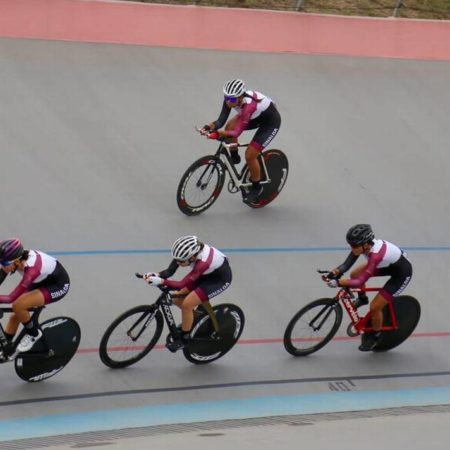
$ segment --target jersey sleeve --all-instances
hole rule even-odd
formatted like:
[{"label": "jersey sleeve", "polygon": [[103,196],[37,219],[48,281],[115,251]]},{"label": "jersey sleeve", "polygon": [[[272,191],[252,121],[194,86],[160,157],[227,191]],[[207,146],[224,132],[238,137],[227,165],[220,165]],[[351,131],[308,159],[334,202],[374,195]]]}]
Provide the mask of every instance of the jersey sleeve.
[{"label": "jersey sleeve", "polygon": [[249,124],[252,115],[256,109],[257,105],[256,101],[252,101],[252,102],[245,104],[242,108],[241,114],[238,117],[235,129],[231,130],[224,131],[225,136],[230,137],[239,137],[242,132],[246,130]]},{"label": "jersey sleeve", "polygon": [[374,275],[377,267],[380,262],[383,258],[383,254],[381,253],[371,253],[369,256],[367,265],[357,278],[353,278],[346,280],[346,286],[353,288],[359,287],[366,283],[368,279]]},{"label": "jersey sleeve", "polygon": [[163,282],[163,284],[171,289],[179,290],[187,287],[190,291],[194,289],[197,281],[210,266],[213,259],[214,253],[212,247],[205,262],[204,261],[198,260],[195,264],[192,271],[188,274],[181,280],[178,281],[166,279]]},{"label": "jersey sleeve", "polygon": [[40,267],[35,266],[27,268],[24,273],[23,277],[21,281],[13,291],[8,295],[0,295],[0,303],[12,303],[19,297],[24,293],[28,291],[32,284],[34,280],[39,276],[40,272]]},{"label": "jersey sleeve", "polygon": [[219,117],[217,120],[213,122],[216,130],[222,128],[226,121],[229,116],[231,109],[226,103],[224,100],[222,107]]},{"label": "jersey sleeve", "polygon": [[337,270],[341,273],[339,274],[343,274],[348,271],[351,266],[355,263],[358,258],[359,257],[355,255],[351,252],[350,252],[344,262],[337,267]]},{"label": "jersey sleeve", "polygon": [[178,265],[175,259],[173,259],[169,265],[168,268],[163,270],[159,272],[159,276],[162,278],[168,278],[174,274],[178,268]]}]

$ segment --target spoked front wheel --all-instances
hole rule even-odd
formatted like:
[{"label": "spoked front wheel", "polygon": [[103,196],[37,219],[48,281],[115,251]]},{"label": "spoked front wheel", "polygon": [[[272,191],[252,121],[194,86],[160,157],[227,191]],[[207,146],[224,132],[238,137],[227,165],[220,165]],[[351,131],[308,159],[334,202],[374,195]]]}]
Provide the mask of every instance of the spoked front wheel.
[{"label": "spoked front wheel", "polygon": [[342,308],[338,302],[334,299],[328,298],[322,298],[308,304],[297,312],[297,314],[292,318],[287,327],[284,336],[284,345],[286,350],[291,354],[295,356],[304,356],[312,353],[318,350],[327,344],[334,336],[338,330],[342,320]]},{"label": "spoked front wheel", "polygon": [[157,342],[162,332],[163,326],[163,320],[161,312],[152,305],[142,305],[131,309],[125,312],[112,322],[105,332],[101,340],[99,348],[99,355],[102,362],[110,368],[122,368],[133,364],[140,360],[150,352]]},{"label": "spoked front wheel", "polygon": [[217,199],[220,194],[224,184],[225,178],[225,173],[223,165],[220,159],[212,155],[201,157],[186,170],[181,179],[177,191],[177,203],[180,210],[185,214],[191,216],[200,214],[209,208]]},{"label": "spoked front wheel", "polygon": [[187,360],[195,364],[204,364],[212,362],[222,357],[235,345],[242,333],[245,322],[245,317],[243,311],[238,306],[231,304],[220,304],[213,307],[219,326],[219,332],[215,331],[211,318],[206,312],[196,319],[190,334],[191,338],[187,346],[182,350]]}]

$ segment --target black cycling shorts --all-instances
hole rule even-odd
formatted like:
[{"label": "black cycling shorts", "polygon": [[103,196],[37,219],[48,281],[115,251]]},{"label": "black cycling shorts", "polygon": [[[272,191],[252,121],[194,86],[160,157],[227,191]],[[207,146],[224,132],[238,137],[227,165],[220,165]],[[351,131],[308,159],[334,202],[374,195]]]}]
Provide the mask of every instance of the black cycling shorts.
[{"label": "black cycling shorts", "polygon": [[258,128],[250,144],[261,151],[269,145],[278,132],[281,124],[281,117],[274,103],[271,103],[269,107],[256,118],[251,120],[248,125],[247,130]]},{"label": "black cycling shorts", "polygon": [[412,266],[409,260],[402,254],[398,261],[385,268],[376,269],[374,276],[390,276],[390,279],[386,283],[380,292],[383,296],[389,300],[396,296],[400,295],[410,282],[412,275]]},{"label": "black cycling shorts", "polygon": [[45,300],[45,304],[53,303],[59,300],[65,296],[69,290],[70,286],[70,282],[69,275],[61,264],[57,261],[55,269],[49,276],[42,281],[31,286],[29,290],[38,289],[41,291],[43,295]]},{"label": "black cycling shorts", "polygon": [[220,294],[230,286],[232,279],[232,274],[230,266],[227,259],[225,257],[223,264],[212,272],[206,275],[200,277],[194,290],[203,303]]}]

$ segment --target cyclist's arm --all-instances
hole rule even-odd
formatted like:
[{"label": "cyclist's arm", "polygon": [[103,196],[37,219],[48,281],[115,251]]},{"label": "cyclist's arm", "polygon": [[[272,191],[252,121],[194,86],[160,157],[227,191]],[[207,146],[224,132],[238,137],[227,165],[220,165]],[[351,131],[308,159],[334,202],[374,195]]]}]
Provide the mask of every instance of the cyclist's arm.
[{"label": "cyclist's arm", "polygon": [[233,130],[221,131],[220,135],[224,137],[239,137],[242,132],[246,130],[249,124],[252,115],[256,109],[258,103],[252,102],[243,106],[242,111],[238,118],[235,128]]},{"label": "cyclist's arm", "polygon": [[368,279],[374,275],[377,267],[383,257],[380,253],[370,253],[367,265],[361,272],[357,278],[353,278],[349,279],[341,280],[341,285],[353,288],[359,287],[366,283]]},{"label": "cyclist's arm", "polygon": [[358,256],[354,255],[351,251],[345,260],[342,264],[341,264],[335,269],[331,272],[338,272],[338,275],[341,275],[348,271],[353,264],[355,263],[358,258]]},{"label": "cyclist's arm", "polygon": [[222,109],[220,113],[219,118],[210,124],[214,126],[214,130],[218,130],[218,129],[222,128],[226,121],[229,116],[231,109],[226,103],[224,100],[223,104]]},{"label": "cyclist's arm", "polygon": [[33,268],[28,268],[18,286],[8,295],[0,295],[0,303],[12,303],[19,297],[24,293],[28,291],[34,280],[40,274],[40,270],[35,267],[31,267]]},{"label": "cyclist's arm", "polygon": [[162,278],[168,278],[174,274],[178,268],[178,265],[175,259],[173,259],[167,269],[163,270],[159,272],[159,276]]},{"label": "cyclist's arm", "polygon": [[178,290],[185,288],[192,290],[195,288],[195,284],[202,274],[207,270],[210,265],[210,261],[197,261],[194,266],[193,270],[182,279],[178,281],[172,280],[167,279],[163,280],[163,284],[171,289]]}]

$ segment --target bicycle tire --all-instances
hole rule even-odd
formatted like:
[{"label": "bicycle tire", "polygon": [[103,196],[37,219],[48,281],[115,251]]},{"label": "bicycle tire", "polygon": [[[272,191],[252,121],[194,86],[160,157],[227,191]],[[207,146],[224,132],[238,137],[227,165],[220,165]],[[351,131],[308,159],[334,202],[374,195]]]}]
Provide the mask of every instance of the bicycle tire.
[{"label": "bicycle tire", "polygon": [[[131,365],[137,362],[147,355],[153,348],[159,339],[163,330],[164,322],[161,312],[152,305],[140,305],[125,312],[115,319],[106,330],[102,337],[99,348],[99,355],[102,362],[107,366],[111,368],[123,368]],[[137,345],[127,334],[133,327],[137,327],[134,330],[137,334],[142,333],[137,339],[143,338],[143,344]],[[118,333],[119,343],[112,342],[115,338],[111,340],[112,335],[121,326],[124,331]],[[147,332],[147,328],[153,321],[155,325]],[[148,318],[153,314],[153,318],[148,322]],[[141,326],[145,326],[144,331]],[[126,356],[128,354],[133,356]]]},{"label": "bicycle tire", "polygon": [[[273,201],[280,194],[286,183],[289,171],[289,165],[287,157],[281,150],[274,149],[270,149],[262,152],[269,178],[271,179],[271,182],[267,184],[263,184],[263,192],[259,197],[257,201],[247,204],[250,207],[255,209],[264,207]],[[250,174],[248,168],[245,169],[244,182],[250,182]]]},{"label": "bicycle tire", "polygon": [[216,315],[220,328],[218,335],[215,334],[214,328],[210,317],[206,312],[195,319],[191,333],[191,339],[188,344],[183,350],[184,357],[190,362],[198,365],[210,363],[222,357],[229,352],[239,339],[242,333],[245,323],[245,316],[241,308],[236,305],[228,303],[216,305],[213,308]]},{"label": "bicycle tire", "polygon": [[[225,168],[220,158],[213,155],[208,155],[200,158],[190,165],[181,178],[177,190],[177,204],[180,211],[189,216],[193,216],[198,215],[210,208],[220,195],[225,181]],[[207,184],[202,186],[197,186],[201,176],[212,176]],[[203,192],[207,189],[207,192]]]},{"label": "bicycle tire", "polygon": [[22,379],[28,382],[37,382],[45,380],[57,374],[66,366],[76,353],[80,342],[81,332],[79,324],[72,318],[62,316],[52,318],[40,324],[40,327],[43,332],[43,336],[28,352],[20,353],[14,361],[16,374]]},{"label": "bicycle tire", "polygon": [[[403,296],[394,297],[393,302],[394,309],[397,320],[398,326],[396,330],[382,332],[380,339],[373,351],[376,352],[380,352],[387,351],[399,346],[401,344],[413,333],[420,319],[421,309],[420,304],[416,298],[406,295],[401,295]],[[387,307],[385,307],[384,314],[384,325],[391,325],[391,317]]]},{"label": "bicycle tire", "polygon": [[[305,356],[317,351],[326,345],[334,336],[337,332],[342,321],[342,307],[335,299],[327,298],[321,298],[310,303],[299,310],[290,321],[285,331],[283,340],[286,351],[294,356]],[[330,314],[324,318],[325,322],[321,324],[320,330],[314,330],[311,324],[312,319],[321,319],[324,314]],[[318,331],[322,330],[324,325],[328,324],[324,336],[320,338],[317,334]],[[297,327],[299,323],[305,324],[302,328]],[[298,336],[301,331],[307,337]],[[304,344],[309,346],[299,347]]]}]

